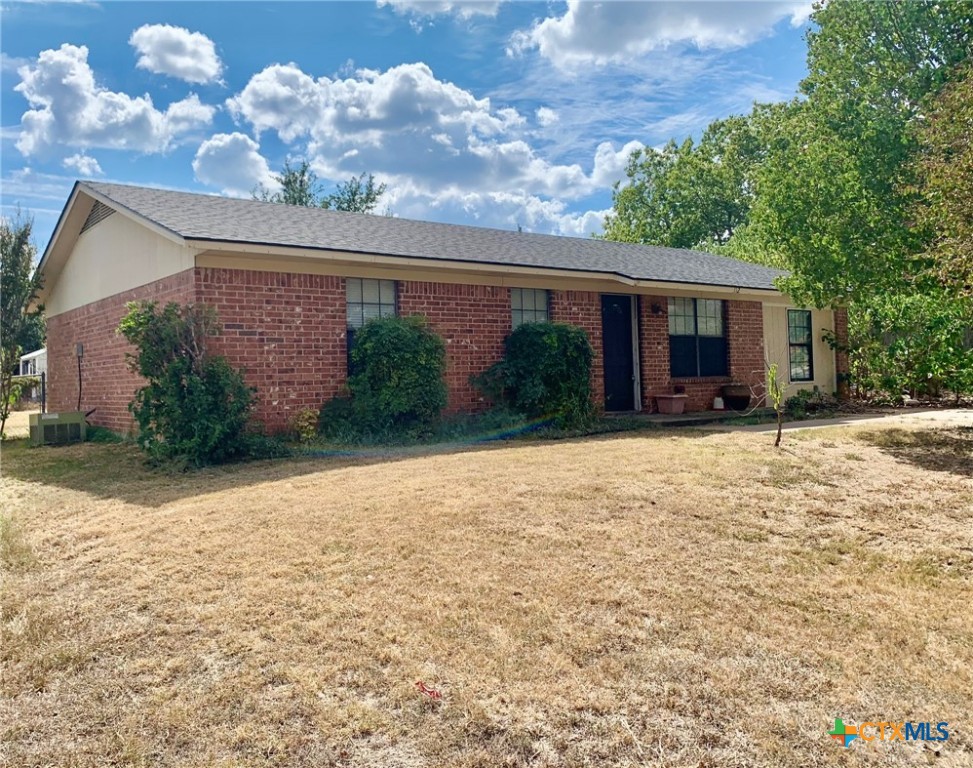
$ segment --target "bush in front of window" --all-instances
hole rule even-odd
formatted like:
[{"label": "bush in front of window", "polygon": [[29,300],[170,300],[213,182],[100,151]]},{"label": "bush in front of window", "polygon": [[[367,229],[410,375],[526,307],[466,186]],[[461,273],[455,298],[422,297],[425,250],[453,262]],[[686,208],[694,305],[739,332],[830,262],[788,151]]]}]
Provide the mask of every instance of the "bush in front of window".
[{"label": "bush in front of window", "polygon": [[520,325],[506,338],[504,357],[478,377],[473,378],[473,383],[495,401],[531,419],[550,418],[561,428],[578,428],[589,424],[594,414],[591,387],[591,372],[594,354],[587,336],[582,329],[568,324],[539,322]]},{"label": "bush in front of window", "polygon": [[348,378],[351,418],[354,426],[364,433],[378,434],[407,433],[419,435],[431,428],[438,420],[447,400],[445,343],[429,326],[425,317],[417,316],[404,317],[383,317],[370,320],[356,332],[351,358],[353,374]]}]

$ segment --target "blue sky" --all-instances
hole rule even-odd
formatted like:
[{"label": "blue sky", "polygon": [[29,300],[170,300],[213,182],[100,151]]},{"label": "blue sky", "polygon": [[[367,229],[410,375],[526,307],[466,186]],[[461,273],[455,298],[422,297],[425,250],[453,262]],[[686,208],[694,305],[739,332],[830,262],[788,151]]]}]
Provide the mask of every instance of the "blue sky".
[{"label": "blue sky", "polygon": [[551,2],[364,0],[332,3],[194,2],[2,2],[2,169],[2,203],[5,216],[18,206],[35,217],[36,240],[42,250],[76,177],[247,197],[256,184],[274,185],[271,176],[288,159],[308,158],[326,186],[369,171],[389,186],[380,208],[399,216],[572,235],[597,232],[631,149],[698,135],[712,119],[749,111],[753,102],[792,98],[804,74],[808,2]]}]

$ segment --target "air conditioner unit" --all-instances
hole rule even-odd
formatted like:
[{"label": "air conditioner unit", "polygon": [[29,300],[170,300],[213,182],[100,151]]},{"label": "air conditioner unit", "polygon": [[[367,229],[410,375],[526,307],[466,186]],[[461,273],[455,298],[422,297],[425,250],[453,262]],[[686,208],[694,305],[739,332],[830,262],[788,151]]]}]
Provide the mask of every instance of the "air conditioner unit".
[{"label": "air conditioner unit", "polygon": [[34,413],[29,415],[29,423],[30,441],[32,445],[59,444],[84,441],[86,437],[86,431],[85,412],[77,412],[45,413]]}]

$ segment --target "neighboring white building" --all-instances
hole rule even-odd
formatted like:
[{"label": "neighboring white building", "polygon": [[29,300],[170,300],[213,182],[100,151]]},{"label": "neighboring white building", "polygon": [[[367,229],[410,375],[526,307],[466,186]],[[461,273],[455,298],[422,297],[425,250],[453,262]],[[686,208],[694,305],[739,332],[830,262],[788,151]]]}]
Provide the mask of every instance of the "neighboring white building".
[{"label": "neighboring white building", "polygon": [[19,375],[38,375],[47,373],[47,349],[43,348],[20,357],[20,366]]}]

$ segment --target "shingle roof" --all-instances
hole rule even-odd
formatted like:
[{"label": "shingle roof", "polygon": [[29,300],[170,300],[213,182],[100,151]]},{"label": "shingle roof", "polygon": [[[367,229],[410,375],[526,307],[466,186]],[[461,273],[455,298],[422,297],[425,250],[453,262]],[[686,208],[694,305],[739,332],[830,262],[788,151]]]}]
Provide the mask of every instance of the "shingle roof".
[{"label": "shingle roof", "polygon": [[606,273],[637,280],[687,283],[755,289],[774,289],[773,280],[785,272],[703,252],[600,240],[526,233],[325,210],[142,187],[83,181],[81,185],[187,239],[309,248],[427,259]]}]

